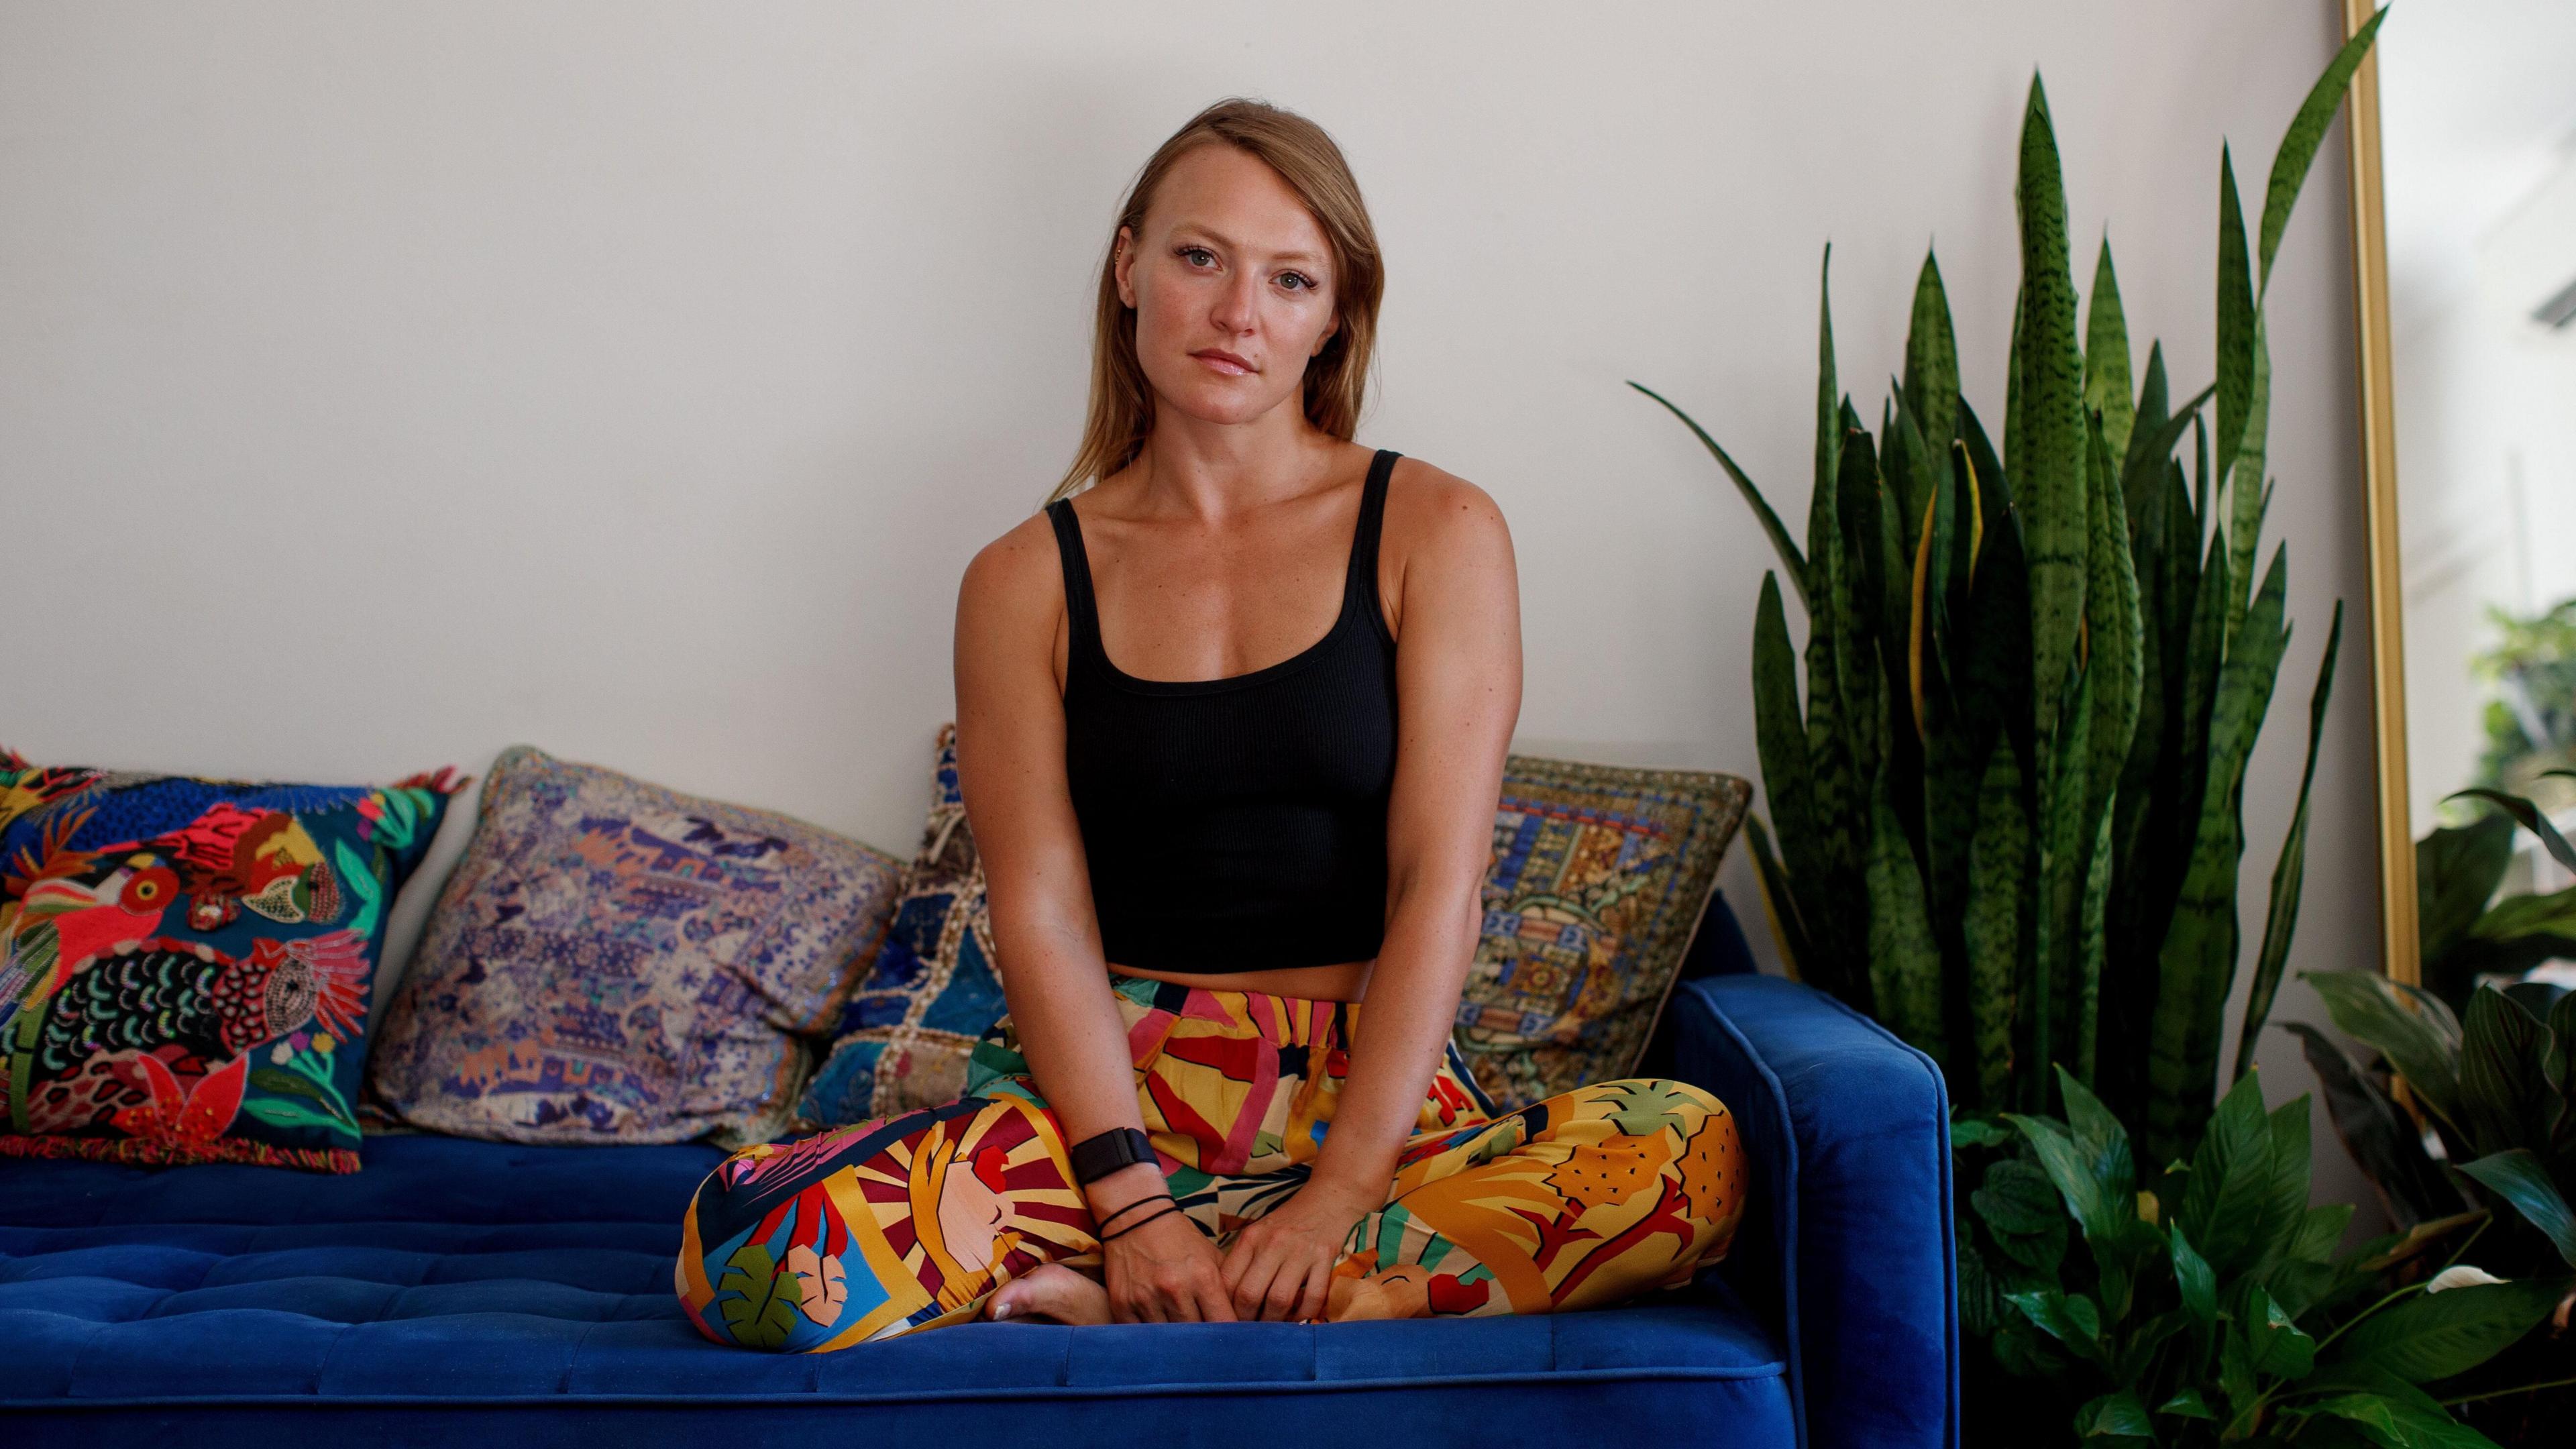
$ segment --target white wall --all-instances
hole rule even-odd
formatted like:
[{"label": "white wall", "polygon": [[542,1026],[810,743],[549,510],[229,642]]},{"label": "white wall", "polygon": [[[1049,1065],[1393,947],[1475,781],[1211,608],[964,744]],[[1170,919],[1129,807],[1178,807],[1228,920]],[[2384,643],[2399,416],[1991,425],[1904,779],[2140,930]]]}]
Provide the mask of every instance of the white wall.
[{"label": "white wall", "polygon": [[[1875,415],[1925,245],[1938,242],[1975,404],[1997,425],[2012,292],[2014,136],[2033,67],[2049,80],[2082,263],[2107,225],[2139,342],[2160,334],[2186,393],[2211,372],[2216,152],[2233,139],[2248,189],[2338,36],[2331,3],[1849,3],[1094,5],[553,3],[137,5],[17,0],[0,7],[0,501],[13,535],[0,574],[0,735],[42,760],[361,781],[454,760],[477,769],[511,741],[798,814],[904,851],[917,833],[929,736],[950,711],[951,609],[964,561],[1032,508],[1066,461],[1084,400],[1088,288],[1119,191],[1152,146],[1205,101],[1243,91],[1305,110],[1340,138],[1371,201],[1390,263],[1380,399],[1362,434],[1480,482],[1511,519],[1521,560],[1527,673],[1520,748],[1756,773],[1746,663],[1765,544],[1695,443],[1621,380],[1645,379],[1692,408],[1797,517],[1808,467],[1817,254],[1830,238],[1845,385]],[[2272,295],[2274,535],[2293,538],[2295,642],[2249,792],[2248,902],[2258,909],[2297,776],[2306,691],[2334,598],[2366,618],[2351,377],[2346,189],[2337,130],[2288,235]],[[2366,657],[2355,634],[2321,769],[2296,970],[2369,965],[2378,954]],[[2264,1050],[2276,1100],[2307,1082],[2285,1038]],[[1725,883],[1758,923],[1741,859]]]}]

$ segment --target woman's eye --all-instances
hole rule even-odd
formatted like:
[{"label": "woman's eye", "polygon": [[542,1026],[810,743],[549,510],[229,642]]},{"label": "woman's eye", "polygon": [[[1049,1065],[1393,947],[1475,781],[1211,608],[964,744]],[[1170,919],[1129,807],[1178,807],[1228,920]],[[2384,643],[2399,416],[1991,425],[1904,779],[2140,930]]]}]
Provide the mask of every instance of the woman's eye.
[{"label": "woman's eye", "polygon": [[1193,266],[1198,265],[1201,257],[1213,261],[1213,255],[1207,248],[1191,246],[1180,249],[1180,255]]},{"label": "woman's eye", "polygon": [[1291,272],[1282,274],[1281,278],[1282,284],[1295,283],[1290,289],[1310,291],[1316,286],[1313,280],[1301,274]]}]

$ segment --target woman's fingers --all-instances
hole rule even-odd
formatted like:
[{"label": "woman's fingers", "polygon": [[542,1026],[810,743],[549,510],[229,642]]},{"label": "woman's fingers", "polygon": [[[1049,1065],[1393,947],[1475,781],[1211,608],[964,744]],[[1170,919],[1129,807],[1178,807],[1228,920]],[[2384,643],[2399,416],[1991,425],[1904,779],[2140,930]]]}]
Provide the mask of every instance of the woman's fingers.
[{"label": "woman's fingers", "polygon": [[1329,1293],[1334,1263],[1328,1258],[1317,1263],[1309,1272],[1292,1317],[1299,1321],[1318,1320],[1324,1318],[1329,1302]]}]

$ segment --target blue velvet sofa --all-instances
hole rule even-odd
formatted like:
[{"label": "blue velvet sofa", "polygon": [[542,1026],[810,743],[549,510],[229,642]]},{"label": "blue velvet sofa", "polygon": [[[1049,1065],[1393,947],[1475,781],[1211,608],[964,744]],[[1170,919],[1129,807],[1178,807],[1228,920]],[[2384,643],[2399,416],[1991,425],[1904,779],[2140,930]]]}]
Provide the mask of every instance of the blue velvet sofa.
[{"label": "blue velvet sofa", "polygon": [[1751,974],[1735,919],[1716,901],[1646,1066],[1711,1088],[1736,1112],[1759,1182],[1732,1255],[1693,1287],[1648,1304],[1548,1317],[1353,1324],[1069,1327],[1030,1323],[965,1325],[826,1355],[773,1357],[710,1345],[683,1319],[671,1286],[682,1205],[720,1154],[708,1146],[532,1148],[424,1135],[371,1139],[362,1172],[342,1178],[227,1164],[149,1171],[98,1163],[0,1159],[0,1442],[12,1445],[548,1445],[691,1442],[742,1449],[778,1444],[1371,1445],[1948,1446],[1959,1438],[1945,1093],[1932,1063],[1856,1014],[1801,985]]}]

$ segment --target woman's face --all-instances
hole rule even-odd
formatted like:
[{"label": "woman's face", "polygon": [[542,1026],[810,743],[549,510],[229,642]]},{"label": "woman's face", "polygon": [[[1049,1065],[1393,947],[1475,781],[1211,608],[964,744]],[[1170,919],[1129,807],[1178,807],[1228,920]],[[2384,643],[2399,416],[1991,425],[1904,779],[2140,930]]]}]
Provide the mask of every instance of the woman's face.
[{"label": "woman's face", "polygon": [[1331,248],[1322,229],[1294,190],[1263,161],[1228,144],[1206,144],[1187,152],[1164,177],[1137,232],[1121,227],[1115,275],[1122,299],[1137,312],[1136,341],[1141,366],[1160,404],[1211,423],[1247,423],[1282,405],[1301,409],[1304,368],[1336,330]]}]

